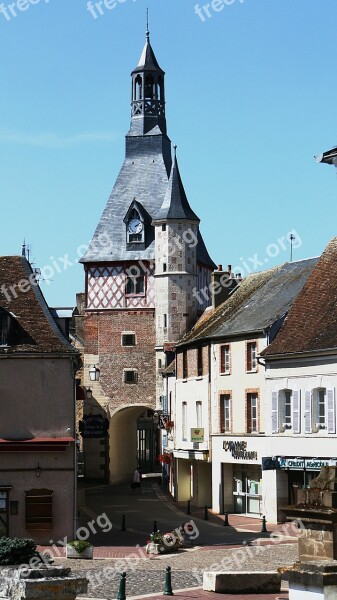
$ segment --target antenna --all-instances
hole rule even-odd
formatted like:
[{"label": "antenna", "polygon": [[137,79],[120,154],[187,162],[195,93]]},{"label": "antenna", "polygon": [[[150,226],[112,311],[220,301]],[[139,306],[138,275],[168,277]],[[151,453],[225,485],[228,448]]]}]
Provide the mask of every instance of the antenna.
[{"label": "antenna", "polygon": [[147,25],[146,36],[149,41],[150,32],[149,31],[149,10],[147,7]]},{"label": "antenna", "polygon": [[22,245],[22,256],[26,258],[26,250],[25,237]]},{"label": "antenna", "polygon": [[290,245],[290,262],[292,262],[293,258],[293,241],[297,239],[296,238],[295,235],[291,233],[289,237]]}]

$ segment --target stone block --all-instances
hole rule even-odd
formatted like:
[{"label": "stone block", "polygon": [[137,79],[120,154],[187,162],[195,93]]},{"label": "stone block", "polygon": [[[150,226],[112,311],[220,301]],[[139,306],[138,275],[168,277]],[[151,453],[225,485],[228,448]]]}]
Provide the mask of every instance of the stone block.
[{"label": "stone block", "polygon": [[276,593],[280,592],[281,586],[281,574],[277,572],[255,571],[257,572],[205,572],[203,578],[203,590],[207,591],[211,591],[219,593],[236,594],[240,593],[253,594],[259,594]]},{"label": "stone block", "polygon": [[84,577],[78,577],[72,574],[70,568],[56,567],[50,567],[22,568],[8,567],[0,569],[0,598],[11,600],[21,600],[25,599],[30,600],[74,600],[78,594],[82,594],[87,592],[88,580]]}]

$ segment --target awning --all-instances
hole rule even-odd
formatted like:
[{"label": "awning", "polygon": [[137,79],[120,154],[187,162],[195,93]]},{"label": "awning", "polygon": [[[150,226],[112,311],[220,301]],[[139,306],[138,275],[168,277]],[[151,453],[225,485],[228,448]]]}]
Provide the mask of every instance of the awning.
[{"label": "awning", "polygon": [[0,438],[0,452],[60,452],[65,450],[69,445],[75,441],[75,438],[71,437],[62,437],[50,438],[36,438],[16,440],[12,440]]}]

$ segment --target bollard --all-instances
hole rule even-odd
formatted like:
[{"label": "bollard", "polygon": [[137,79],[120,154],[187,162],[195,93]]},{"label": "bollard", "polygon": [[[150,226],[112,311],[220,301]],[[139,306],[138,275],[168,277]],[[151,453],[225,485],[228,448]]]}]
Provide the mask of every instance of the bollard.
[{"label": "bollard", "polygon": [[224,514],[224,526],[229,526],[228,514],[226,511]]},{"label": "bollard", "polygon": [[153,529],[153,533],[156,533],[157,531],[157,521],[154,521]]},{"label": "bollard", "polygon": [[267,533],[266,521],[266,517],[264,515],[262,518],[261,533]]},{"label": "bollard", "polygon": [[122,517],[122,522],[121,531],[126,531],[126,521],[125,514],[123,514]]},{"label": "bollard", "polygon": [[205,505],[204,510],[204,520],[208,520],[208,510],[207,505]]},{"label": "bollard", "polygon": [[124,571],[121,575],[119,589],[117,597],[117,600],[126,600],[126,574]]},{"label": "bollard", "polygon": [[173,590],[172,592],[171,575],[171,567],[169,566],[166,567],[165,583],[165,587],[163,595],[170,595],[170,596],[174,595]]},{"label": "bollard", "polygon": [[190,500],[188,500],[187,503],[187,509],[186,514],[189,515],[191,514]]}]

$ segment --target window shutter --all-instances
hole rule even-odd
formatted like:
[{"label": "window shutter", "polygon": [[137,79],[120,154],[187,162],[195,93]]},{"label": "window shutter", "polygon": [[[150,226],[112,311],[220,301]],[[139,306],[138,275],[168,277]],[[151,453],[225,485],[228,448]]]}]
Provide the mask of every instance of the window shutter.
[{"label": "window shutter", "polygon": [[247,433],[251,433],[252,431],[252,419],[251,400],[251,395],[249,392],[246,397],[246,406],[247,422],[246,427]]},{"label": "window shutter", "polygon": [[297,390],[293,390],[292,395],[292,423],[293,433],[300,433],[300,428],[301,430],[300,423],[300,392]]},{"label": "window shutter", "polygon": [[279,432],[279,428],[278,401],[278,392],[272,392],[272,433],[277,433]]},{"label": "window shutter", "polygon": [[331,389],[327,389],[327,427],[328,433],[332,433],[332,434],[336,433],[336,422],[335,399],[335,390],[336,389],[332,388]]},{"label": "window shutter", "polygon": [[226,346],[225,349],[225,371],[228,372],[230,371],[230,346]]},{"label": "window shutter", "polygon": [[312,433],[312,393],[310,390],[306,390],[308,391],[305,391],[305,398],[304,417],[305,429],[305,433]]}]

